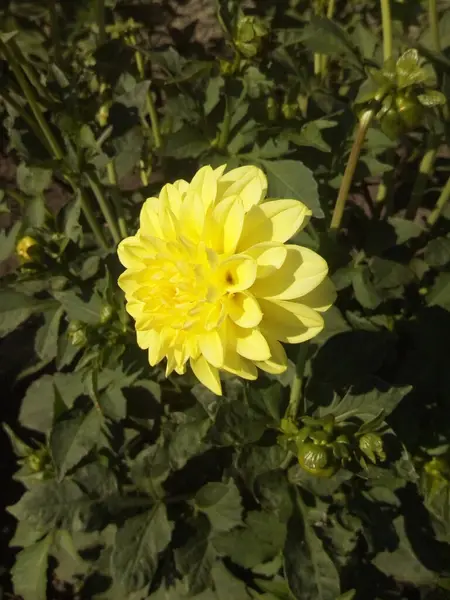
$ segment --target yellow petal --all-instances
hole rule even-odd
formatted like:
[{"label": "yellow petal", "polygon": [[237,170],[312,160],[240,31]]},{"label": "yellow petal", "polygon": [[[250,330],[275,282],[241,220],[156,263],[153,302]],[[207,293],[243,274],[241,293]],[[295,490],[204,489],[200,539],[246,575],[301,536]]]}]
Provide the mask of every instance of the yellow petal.
[{"label": "yellow petal", "polygon": [[200,351],[209,363],[216,367],[220,368],[223,364],[224,358],[224,343],[220,334],[217,330],[213,330],[199,336],[198,341]]},{"label": "yellow petal", "polygon": [[169,350],[171,337],[172,337],[171,333],[168,328],[164,328],[160,333],[155,331],[152,337],[152,341],[149,347],[148,354],[149,362],[151,366],[154,366],[161,361],[164,356],[166,356]]},{"label": "yellow petal", "polygon": [[180,227],[184,236],[194,242],[198,242],[202,236],[205,220],[205,207],[202,198],[198,192],[191,193],[190,189],[184,200],[180,212]]},{"label": "yellow petal", "polygon": [[286,353],[282,345],[276,340],[268,338],[267,341],[268,341],[271,353],[271,357],[267,361],[259,362],[255,362],[255,365],[262,370],[271,374],[277,375],[282,373],[286,371],[288,363]]},{"label": "yellow petal", "polygon": [[159,196],[161,202],[163,203],[165,207],[169,208],[173,214],[177,217],[179,216],[182,203],[182,196],[179,190],[175,185],[171,184],[166,184],[162,189]]},{"label": "yellow petal", "polygon": [[125,268],[138,270],[141,269],[145,266],[145,262],[155,256],[155,252],[153,246],[146,241],[146,239],[139,236],[131,236],[122,240],[119,244],[117,250],[118,256],[120,261]]},{"label": "yellow petal", "polygon": [[254,205],[258,204],[265,196],[267,189],[267,180],[265,175],[262,170],[254,166],[243,166],[225,173],[218,181],[218,191],[217,193],[218,199],[238,194],[241,198],[246,212]]},{"label": "yellow petal", "polygon": [[261,329],[267,337],[289,343],[297,343],[305,341],[314,337],[323,329],[324,324],[322,316],[312,309],[299,303],[284,301],[273,301],[260,299],[260,304],[264,315],[260,325]]},{"label": "yellow petal", "polygon": [[190,195],[191,193],[198,194],[203,202],[205,212],[208,208],[208,207],[214,204],[216,200],[217,188],[217,179],[211,166],[207,165],[198,170],[190,183],[187,195]]},{"label": "yellow petal", "polygon": [[235,198],[231,205],[223,225],[223,249],[225,254],[231,254],[235,252],[241,233],[244,221],[244,217],[245,215],[243,203],[239,197],[235,197]]},{"label": "yellow petal", "polygon": [[176,180],[173,184],[174,187],[178,190],[182,197],[186,194],[189,188],[189,183],[182,179],[178,179],[180,180]]},{"label": "yellow petal", "polygon": [[199,381],[217,395],[222,395],[221,384],[219,374],[217,369],[208,363],[206,359],[201,355],[200,357],[195,360],[191,358],[190,363],[192,370]]},{"label": "yellow petal", "polygon": [[257,279],[265,277],[273,273],[281,267],[285,260],[287,255],[287,250],[285,245],[274,242],[263,242],[253,246],[246,251],[246,254],[254,258],[257,264]]},{"label": "yellow petal", "polygon": [[228,326],[227,333],[229,336],[228,342],[231,348],[235,349],[237,353],[243,357],[253,361],[264,361],[269,359],[271,354],[269,346],[265,338],[259,329],[248,329],[240,328],[231,321],[228,321]]},{"label": "yellow petal", "polygon": [[262,318],[262,312],[256,299],[252,295],[242,292],[229,295],[227,306],[227,311],[230,318],[240,327],[247,328],[256,327],[260,322]]},{"label": "yellow petal", "polygon": [[235,351],[228,349],[225,356],[224,363],[222,368],[226,371],[245,379],[250,380],[256,380],[258,375],[257,370],[254,363],[238,355]]},{"label": "yellow petal", "polygon": [[262,242],[271,241],[283,243],[289,239],[300,229],[306,225],[312,212],[302,202],[295,200],[271,200],[258,206],[253,206],[246,216],[241,236],[238,247],[239,251],[243,251],[256,244]]},{"label": "yellow petal", "polygon": [[163,239],[162,231],[159,220],[160,203],[159,198],[152,197],[147,199],[142,206],[140,214],[140,229],[143,235],[152,236]]},{"label": "yellow petal", "polygon": [[301,303],[320,312],[324,312],[330,308],[334,303],[337,296],[336,289],[330,278],[326,277],[317,287],[307,294],[301,297]]},{"label": "yellow petal", "polygon": [[222,176],[225,170],[227,165],[225,164],[224,164],[214,169],[214,176],[218,179]]},{"label": "yellow petal", "polygon": [[308,248],[292,245],[286,245],[287,255],[282,266],[274,273],[262,279],[257,279],[249,291],[258,298],[271,298],[281,300],[290,300],[301,297],[308,293],[320,284],[325,278],[328,271],[328,267],[326,261],[320,256]]},{"label": "yellow petal", "polygon": [[218,274],[219,284],[223,285],[224,289],[231,293],[243,291],[249,288],[255,281],[257,269],[257,264],[251,257],[243,255],[234,255],[222,263],[218,270]]},{"label": "yellow petal", "polygon": [[148,349],[154,342],[156,332],[153,330],[136,330],[137,341],[138,345],[141,349]]}]

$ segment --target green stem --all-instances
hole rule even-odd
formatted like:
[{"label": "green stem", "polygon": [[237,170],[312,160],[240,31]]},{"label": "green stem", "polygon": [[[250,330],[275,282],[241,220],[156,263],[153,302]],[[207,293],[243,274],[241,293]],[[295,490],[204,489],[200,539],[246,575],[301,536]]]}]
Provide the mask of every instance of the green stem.
[{"label": "green stem", "polygon": [[36,123],[26,111],[24,107],[11,97],[7,91],[2,91],[1,96],[6,104],[9,104],[13,110],[17,112],[19,116],[23,119],[34,133],[39,140],[43,142],[49,152],[51,153],[51,149],[48,145],[47,139],[42,140],[42,130],[38,127]]},{"label": "green stem", "polygon": [[[335,0],[328,0],[328,3],[326,15],[329,20],[332,20],[334,15],[335,7]],[[321,65],[320,70],[322,77],[326,74],[328,62],[328,58],[330,58],[326,55],[325,54],[321,55]]]},{"label": "green stem", "polygon": [[392,54],[392,22],[390,6],[390,0],[381,0],[382,29],[383,33],[383,50],[384,62],[391,58]]},{"label": "green stem", "polygon": [[[158,116],[156,108],[153,99],[151,89],[149,88],[146,95],[146,105],[149,116],[155,146],[158,150],[162,145],[162,141]],[[135,53],[135,60],[138,73],[143,81],[145,78],[144,60],[141,52],[137,51]],[[136,39],[134,35],[130,35],[128,39],[130,43],[134,46],[136,45]]]},{"label": "green stem", "polygon": [[436,204],[435,208],[432,210],[427,219],[427,222],[430,227],[434,226],[434,225],[441,215],[450,198],[450,177],[441,191],[441,192]]},{"label": "green stem", "polygon": [[426,189],[427,184],[432,173],[439,145],[439,137],[434,134],[430,134],[427,143],[427,148],[420,163],[419,170],[411,195],[410,201],[406,210],[406,218],[410,219],[414,219],[421,202]]},{"label": "green stem", "polygon": [[49,6],[50,18],[50,22],[52,41],[52,46],[56,65],[59,65],[61,61],[61,43],[59,26],[57,8],[57,4],[56,0],[50,0]]},{"label": "green stem", "polygon": [[116,219],[106,198],[104,195],[103,190],[100,184],[95,177],[90,175],[86,175],[89,182],[91,188],[97,200],[99,206],[104,216],[106,222],[116,245],[120,242],[121,238],[117,224]]},{"label": "green stem", "polygon": [[296,370],[292,382],[289,403],[285,414],[286,418],[289,418],[294,421],[297,419],[299,411],[299,407],[302,396],[302,390],[304,378],[304,372],[308,356],[309,346],[308,342],[303,342],[299,347],[296,364]]},{"label": "green stem", "polygon": [[369,126],[374,115],[374,110],[367,110],[361,117],[350,155],[347,163],[334,210],[330,226],[330,230],[339,230],[341,223],[348,195],[361,151],[366,135]]},{"label": "green stem", "polygon": [[99,46],[103,45],[106,41],[105,18],[105,7],[104,0],[96,0],[96,6],[95,4],[96,14],[96,19],[98,30],[98,44]]},{"label": "green stem", "polygon": [[32,66],[23,54],[14,39],[10,39],[7,45],[2,43],[2,47],[6,48],[9,51],[8,45],[11,49],[11,53],[33,86],[40,96],[50,102],[51,98],[46,88],[41,83]]},{"label": "green stem", "polygon": [[429,23],[435,52],[441,52],[441,47],[440,38],[438,17],[437,8],[437,0],[429,0],[428,4],[429,12]]},{"label": "green stem", "polygon": [[[113,199],[116,210],[118,217],[118,223],[121,239],[127,237],[128,235],[125,218],[124,217],[122,204],[120,200],[115,198],[115,194],[113,194]],[[107,172],[109,181],[114,188],[113,192],[117,192],[117,175],[113,159],[107,165]]]},{"label": "green stem", "polygon": [[[29,84],[14,56],[6,44],[0,40],[0,48],[7,59],[12,70],[21,88],[35,118],[45,138],[52,153],[57,160],[62,160],[64,155],[46,120],[36,99],[32,88]],[[86,218],[101,248],[107,249],[107,245],[102,231],[98,225],[96,218],[85,195],[81,188],[79,189],[73,178],[69,175],[65,175],[65,178],[71,186],[74,192],[79,191],[81,207]]]},{"label": "green stem", "polygon": [[217,146],[218,149],[222,151],[226,149],[228,142],[230,131],[232,114],[230,108],[230,102],[227,94],[225,97],[225,109],[224,116]]}]

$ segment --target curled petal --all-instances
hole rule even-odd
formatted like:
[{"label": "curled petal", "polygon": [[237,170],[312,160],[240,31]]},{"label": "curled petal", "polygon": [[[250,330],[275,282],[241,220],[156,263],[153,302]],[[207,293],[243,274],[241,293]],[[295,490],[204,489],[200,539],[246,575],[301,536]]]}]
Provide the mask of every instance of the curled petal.
[{"label": "curled petal", "polygon": [[248,380],[257,380],[257,369],[254,363],[244,358],[231,349],[228,349],[225,356],[224,363],[222,368],[226,371]]},{"label": "curled petal", "polygon": [[273,301],[260,299],[260,304],[264,315],[260,325],[261,329],[267,337],[289,343],[299,343],[315,337],[323,328],[324,324],[322,316],[312,309],[300,303],[285,301]]},{"label": "curled petal", "polygon": [[260,362],[255,362],[255,365],[262,370],[271,374],[276,375],[281,374],[287,370],[288,360],[285,351],[283,347],[278,341],[273,339],[267,338],[271,352],[271,356],[268,360]]},{"label": "curled petal", "polygon": [[222,367],[224,360],[224,341],[217,330],[213,330],[199,336],[198,341],[200,351],[209,363],[218,368]]},{"label": "curled petal", "polygon": [[189,186],[189,190],[186,195],[188,196],[193,193],[199,196],[203,203],[205,212],[211,205],[215,204],[217,191],[217,179],[211,166],[208,165],[201,168],[195,175],[191,181]]},{"label": "curled petal", "polygon": [[190,365],[195,375],[200,381],[200,382],[217,395],[222,395],[222,389],[218,369],[214,367],[201,355],[196,359],[190,359]]},{"label": "curled petal", "polygon": [[228,321],[227,339],[229,346],[235,350],[239,355],[252,361],[264,361],[269,359],[271,355],[269,346],[264,336],[258,328],[248,329],[240,328],[231,321]]},{"label": "curled petal", "polygon": [[227,310],[229,317],[239,326],[243,328],[249,328],[256,327],[260,322],[263,315],[257,300],[251,295],[243,292],[230,295],[228,299]]},{"label": "curled petal", "polygon": [[247,290],[255,282],[257,270],[257,264],[251,257],[243,255],[234,255],[222,263],[218,271],[219,284],[221,284],[227,292],[232,293]]},{"label": "curled petal", "polygon": [[257,266],[257,279],[264,278],[278,270],[283,264],[287,255],[287,250],[285,245],[274,242],[263,242],[250,247],[245,253],[255,259]]},{"label": "curled petal", "polygon": [[336,289],[330,278],[326,277],[317,287],[307,294],[301,297],[301,303],[319,312],[326,312],[334,303],[337,296]]},{"label": "curled petal", "polygon": [[262,170],[254,166],[243,166],[225,173],[218,181],[218,199],[234,195],[238,195],[241,197],[245,211],[248,211],[252,206],[261,202],[265,196],[267,189],[267,180],[265,175]]},{"label": "curled petal", "polygon": [[281,300],[290,300],[301,297],[308,293],[318,286],[325,278],[328,271],[328,267],[326,261],[320,256],[308,248],[292,245],[286,245],[287,255],[283,265],[274,273],[262,279],[257,279],[250,290],[256,297],[269,298]]},{"label": "curled petal", "polygon": [[265,202],[261,205],[252,207],[246,216],[243,229],[238,246],[239,251],[245,251],[252,246],[258,243],[271,241],[276,242],[283,243],[290,239],[293,235],[306,225],[312,212],[303,203],[297,200],[273,200]]}]

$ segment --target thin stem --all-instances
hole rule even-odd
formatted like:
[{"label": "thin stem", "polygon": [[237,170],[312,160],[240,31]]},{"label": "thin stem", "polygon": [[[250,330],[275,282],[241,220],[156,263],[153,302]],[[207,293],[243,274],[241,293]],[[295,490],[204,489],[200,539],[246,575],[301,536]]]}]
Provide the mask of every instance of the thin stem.
[{"label": "thin stem", "polygon": [[384,62],[391,58],[392,54],[392,22],[390,6],[390,0],[381,0],[382,29],[383,33],[383,50]]},{"label": "thin stem", "polygon": [[59,26],[57,8],[57,4],[56,0],[50,0],[49,5],[50,18],[50,22],[52,41],[52,46],[56,65],[59,65],[61,61],[61,43]]},{"label": "thin stem", "polygon": [[88,180],[91,188],[97,200],[99,206],[103,214],[107,224],[110,230],[115,243],[117,244],[120,242],[121,238],[117,224],[116,219],[106,198],[104,195],[103,190],[101,186],[94,176],[87,175]]},{"label": "thin stem", "polygon": [[347,163],[334,210],[330,226],[330,230],[339,230],[341,223],[348,195],[361,151],[366,135],[369,126],[374,115],[374,110],[367,110],[361,117],[350,155]]},{"label": "thin stem", "polygon": [[[61,160],[64,155],[62,150],[52,132],[35,97],[33,89],[29,84],[14,56],[6,44],[0,40],[0,48],[7,59],[12,70],[21,88],[35,118],[45,138],[52,153],[57,160]],[[81,208],[101,248],[107,249],[107,245],[102,231],[98,225],[96,218],[84,193],[81,188],[79,189],[73,178],[69,175],[65,175],[65,178],[71,186],[74,192],[79,192]]]},{"label": "thin stem", "polygon": [[[162,145],[162,141],[157,111],[153,99],[151,89],[149,88],[146,95],[146,105],[150,120],[151,126],[155,146],[158,150]],[[138,73],[143,81],[145,78],[144,60],[141,52],[137,51],[135,53],[135,60]],[[128,39],[130,43],[134,46],[136,45],[136,39],[134,35],[130,35]]]},{"label": "thin stem", "polygon": [[105,18],[105,5],[104,0],[96,0],[96,6],[95,4],[96,12],[96,19],[98,30],[98,44],[99,46],[103,45],[106,41]]},{"label": "thin stem", "polygon": [[218,150],[225,150],[227,146],[230,132],[232,113],[231,115],[230,102],[227,94],[225,97],[225,109],[224,116],[217,146]]},{"label": "thin stem", "polygon": [[23,119],[34,133],[39,140],[46,146],[47,150],[51,153],[51,149],[48,145],[47,139],[42,140],[42,130],[38,127],[36,123],[27,112],[26,109],[15,100],[10,95],[7,91],[4,90],[1,92],[1,96],[6,104],[9,104],[13,110],[17,112],[19,116]]},{"label": "thin stem", "polygon": [[445,207],[450,199],[450,177],[441,191],[440,195],[438,199],[435,207],[428,216],[427,221],[428,224],[431,228],[435,224],[441,215]]},{"label": "thin stem", "polygon": [[299,407],[302,396],[302,390],[304,378],[304,372],[308,356],[309,346],[308,342],[303,342],[299,347],[296,364],[296,370],[292,382],[289,402],[285,416],[294,421],[297,419],[299,411]]},{"label": "thin stem", "polygon": [[437,6],[437,0],[429,0],[428,4],[429,14],[429,23],[433,42],[434,50],[437,52],[441,52],[441,47],[440,38],[438,17]]},{"label": "thin stem", "polygon": [[[125,219],[123,213],[123,208],[122,204],[119,198],[118,200],[113,192],[113,201],[118,217],[118,224],[121,238],[124,238],[128,236],[127,228]],[[117,175],[113,159],[107,165],[107,172],[109,181],[114,188],[114,192],[116,192],[117,184]]]},{"label": "thin stem", "polygon": [[[326,15],[329,20],[333,19],[335,8],[335,0],[328,0],[328,3]],[[325,54],[321,55],[321,65],[320,70],[322,77],[326,74],[328,62],[328,58],[330,58],[326,55]]]},{"label": "thin stem", "polygon": [[427,143],[427,148],[420,163],[419,170],[411,195],[410,201],[406,210],[406,218],[413,220],[419,207],[426,189],[427,184],[432,173],[439,145],[439,137],[434,134],[430,134]]}]

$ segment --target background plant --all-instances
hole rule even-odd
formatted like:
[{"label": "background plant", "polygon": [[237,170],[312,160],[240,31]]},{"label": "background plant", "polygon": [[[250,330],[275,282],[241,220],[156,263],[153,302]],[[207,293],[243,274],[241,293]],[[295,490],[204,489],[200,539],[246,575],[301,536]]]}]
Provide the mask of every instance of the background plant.
[{"label": "background plant", "polygon": [[[16,163],[15,180],[1,179],[1,209],[5,227],[0,236],[0,257],[9,263],[0,292],[1,374],[12,413],[5,428],[18,460],[18,493],[9,511],[18,522],[10,546],[17,551],[11,577],[15,593],[27,600],[52,597],[65,581],[72,598],[179,598],[227,599],[446,598],[449,585],[449,379],[447,353],[450,325],[448,123],[450,12],[444,2],[347,2],[263,1],[254,6],[231,0],[217,3],[217,43],[205,48],[173,30],[174,44],[159,47],[152,43],[151,2],[119,2],[47,3],[9,2],[2,12],[0,102],[4,127],[4,150]],[[141,202],[178,177],[190,179],[200,165],[255,164],[267,173],[270,197],[301,199],[313,212],[312,224],[292,241],[319,251],[327,260],[340,297],[325,315],[327,329],[309,344],[290,348],[290,369],[281,377],[263,377],[250,385],[231,377],[224,379],[224,397],[219,399],[188,376],[165,378],[160,367],[151,368],[139,349],[116,282],[121,269],[114,251],[119,240],[135,230]],[[51,203],[53,191],[59,191],[58,207]],[[11,400],[23,391],[20,406]]]}]

